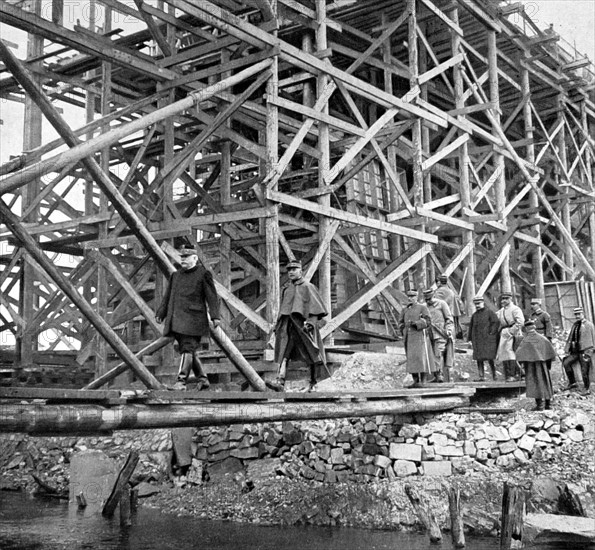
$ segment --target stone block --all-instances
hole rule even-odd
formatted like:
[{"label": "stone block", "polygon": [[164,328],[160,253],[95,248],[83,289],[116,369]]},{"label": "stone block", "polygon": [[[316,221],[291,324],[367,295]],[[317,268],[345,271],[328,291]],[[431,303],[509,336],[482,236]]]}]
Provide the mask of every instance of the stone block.
[{"label": "stone block", "polygon": [[471,457],[475,457],[477,453],[477,449],[475,444],[471,441],[467,439],[464,443],[463,450],[464,454]]},{"label": "stone block", "polygon": [[436,455],[444,456],[461,457],[464,455],[463,448],[453,445],[449,445],[443,446],[437,445],[434,447]]},{"label": "stone block", "polygon": [[231,451],[231,456],[244,460],[259,458],[259,452],[258,447],[246,447],[242,448],[238,448]]},{"label": "stone block", "polygon": [[486,438],[481,438],[483,439],[476,440],[475,444],[478,450],[486,450],[491,448],[490,440]]},{"label": "stone block", "polygon": [[398,459],[395,462],[393,466],[394,473],[399,477],[405,477],[417,474],[417,468],[415,463],[411,461]]},{"label": "stone block", "polygon": [[516,440],[522,437],[526,432],[527,427],[525,421],[519,420],[509,427],[508,431],[511,438]]},{"label": "stone block", "polygon": [[86,500],[88,509],[85,509],[85,514],[99,511],[111,493],[114,484],[122,464],[98,450],[88,450],[75,453],[71,456],[70,467],[69,502],[76,502],[76,496],[82,492]]},{"label": "stone block", "polygon": [[445,435],[441,433],[435,433],[429,436],[428,440],[429,442],[434,445],[445,446],[448,444],[448,437]]},{"label": "stone block", "polygon": [[215,480],[220,477],[241,472],[244,472],[244,467],[241,461],[235,457],[229,457],[217,463],[209,463],[207,468],[211,481]]},{"label": "stone block", "polygon": [[505,454],[507,455],[502,455],[497,457],[496,460],[496,464],[498,467],[505,468],[509,468],[513,466],[515,462],[515,460],[512,454]]},{"label": "stone block", "polygon": [[422,461],[422,466],[424,475],[429,476],[452,476],[452,463],[449,461]]},{"label": "stone block", "polygon": [[584,437],[584,436],[583,432],[577,429],[571,429],[566,432],[566,434],[567,438],[575,442],[582,442]]},{"label": "stone block", "polygon": [[389,455],[391,459],[410,461],[421,461],[422,447],[418,445],[414,444],[401,443],[391,443],[389,450]]},{"label": "stone block", "polygon": [[532,452],[535,445],[535,438],[527,434],[524,434],[518,442],[518,447],[521,449],[526,451],[530,453]]},{"label": "stone block", "polygon": [[407,424],[402,426],[398,433],[399,436],[406,439],[411,438],[416,438],[419,433],[419,426],[415,425]]},{"label": "stone block", "polygon": [[548,432],[544,430],[540,430],[536,435],[535,437],[537,441],[539,441],[547,443],[551,443],[552,441],[551,437],[548,433]]},{"label": "stone block", "polygon": [[514,458],[520,463],[523,464],[530,462],[527,455],[526,452],[519,448],[517,448],[513,453]]},{"label": "stone block", "polygon": [[498,445],[499,450],[502,456],[513,452],[517,449],[517,447],[516,443],[512,440],[504,442],[503,442]]},{"label": "stone block", "polygon": [[317,445],[316,450],[317,455],[323,460],[327,461],[330,457],[331,453],[331,447],[328,445],[321,444],[323,445]]},{"label": "stone block", "polygon": [[494,440],[492,441],[502,442],[510,440],[510,436],[508,430],[501,426],[489,426],[486,430],[487,435],[489,439]]},{"label": "stone block", "polygon": [[436,457],[434,446],[425,445],[423,446],[422,447],[422,461],[427,460],[432,460]]},{"label": "stone block", "polygon": [[383,455],[376,455],[375,459],[374,460],[374,465],[376,466],[384,469],[390,467],[392,463],[392,461],[390,458]]},{"label": "stone block", "polygon": [[342,448],[333,448],[332,450],[331,448],[330,461],[333,464],[341,464],[343,463],[344,451]]}]

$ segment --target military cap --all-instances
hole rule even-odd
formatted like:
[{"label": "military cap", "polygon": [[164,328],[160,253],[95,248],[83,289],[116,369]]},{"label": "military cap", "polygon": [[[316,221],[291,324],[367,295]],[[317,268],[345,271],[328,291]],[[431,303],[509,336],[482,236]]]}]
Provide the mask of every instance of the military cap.
[{"label": "military cap", "polygon": [[448,281],[448,276],[443,274],[441,274],[440,276],[439,274],[438,280],[442,283],[447,283]]},{"label": "military cap", "polygon": [[417,297],[418,295],[418,291],[415,289],[410,289],[405,292],[406,296],[411,297]]},{"label": "military cap", "polygon": [[484,301],[484,297],[480,295],[476,295],[473,299],[473,302],[482,302]]},{"label": "military cap", "polygon": [[532,298],[530,302],[532,304],[536,304],[540,305],[542,304],[542,300],[538,298]]},{"label": "military cap", "polygon": [[507,291],[505,291],[501,293],[501,298],[512,298],[512,293]]},{"label": "military cap", "polygon": [[301,261],[297,260],[293,259],[295,260],[291,260],[286,264],[286,268],[287,270],[292,269],[302,269],[302,265]]},{"label": "military cap", "polygon": [[183,245],[177,249],[178,254],[181,256],[186,256],[195,255],[197,254],[196,249],[188,245]]},{"label": "military cap", "polygon": [[524,324],[525,327],[532,327],[536,325],[535,321],[532,319],[528,319]]},{"label": "military cap", "polygon": [[427,297],[429,296],[433,296],[435,292],[434,289],[430,288],[428,288],[423,290],[423,295]]},{"label": "military cap", "polygon": [[575,314],[578,313],[583,313],[584,311],[582,307],[575,307],[577,308],[573,308],[575,309],[573,310]]}]

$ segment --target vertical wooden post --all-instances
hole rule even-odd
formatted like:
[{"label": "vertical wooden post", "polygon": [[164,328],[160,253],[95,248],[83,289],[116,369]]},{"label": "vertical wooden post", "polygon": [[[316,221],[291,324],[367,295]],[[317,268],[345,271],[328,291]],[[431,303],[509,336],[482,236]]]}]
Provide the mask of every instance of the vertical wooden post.
[{"label": "vertical wooden post", "polygon": [[[422,166],[423,161],[422,148],[422,122],[420,117],[416,117],[412,129],[413,155],[412,159],[413,179],[413,202],[415,207],[419,207],[423,206],[424,198],[424,182]],[[412,89],[418,85],[419,68],[418,49],[417,22],[416,0],[407,0],[407,7],[409,16],[408,23],[409,68],[410,80],[410,88]],[[424,255],[424,258],[420,264],[420,273],[418,273],[418,278],[417,285],[426,286],[426,276],[427,262]],[[425,231],[425,224],[421,223],[418,230]]]},{"label": "vertical wooden post", "polygon": [[[522,95],[521,100],[525,102],[523,110],[525,137],[529,142],[526,148],[526,160],[531,163],[535,163],[535,147],[533,143],[534,132],[533,131],[533,115],[530,102],[531,91],[529,73],[527,69],[521,65],[521,87]],[[542,299],[545,297],[542,253],[540,245],[532,245],[532,262],[536,296]],[[539,201],[537,195],[534,190],[531,190],[529,201],[531,209],[539,209]],[[541,228],[539,222],[534,225],[532,229],[534,237],[541,241]],[[529,57],[529,53],[525,51],[525,57]]]},{"label": "vertical wooden post", "polygon": [[451,526],[451,536],[454,548],[461,548],[465,547],[465,540],[463,519],[462,519],[460,503],[460,489],[457,487],[449,487],[449,507]]},{"label": "vertical wooden post", "polygon": [[[325,186],[325,178],[330,169],[330,152],[329,129],[328,124],[319,122],[318,126],[319,130],[318,145],[321,156],[319,161],[318,180],[318,187]],[[321,297],[328,312],[331,313],[331,259],[330,250],[330,245],[319,263],[318,272],[318,285]],[[316,9],[317,24],[316,33],[316,47],[319,52],[328,48],[326,17],[326,0],[316,0]],[[329,230],[330,219],[324,216],[319,216],[318,237],[319,243],[323,243]],[[323,95],[330,79],[322,72],[317,79],[317,97]],[[326,207],[330,207],[330,194],[323,194],[319,199],[319,203]],[[321,112],[328,114],[330,109],[327,101]]]},{"label": "vertical wooden post", "polygon": [[[595,263],[595,207],[590,206],[589,223],[590,245],[591,253],[591,262]],[[592,147],[586,147],[585,152],[585,160],[586,172],[585,176],[588,181],[593,181],[593,152]],[[585,132],[585,135],[589,135],[589,125],[588,120],[586,100],[583,100],[580,105],[581,111],[581,124]]]},{"label": "vertical wooden post", "polygon": [[[389,234],[390,257],[392,262],[402,254],[401,237],[395,234]],[[393,185],[390,186],[390,208],[391,212],[398,212],[401,204],[401,200]],[[396,145],[390,145],[387,149],[387,159],[392,169],[398,174]],[[391,39],[389,36],[383,46],[383,60],[387,68],[391,63]],[[393,85],[392,74],[389,70],[384,69],[384,86],[386,92],[393,94],[394,89]],[[389,16],[383,12],[382,19],[383,26],[387,25],[390,20]],[[398,288],[403,289],[402,278],[399,278],[395,283]]]},{"label": "vertical wooden post", "polygon": [[[570,202],[571,202],[569,185],[570,183],[565,173],[568,167],[567,158],[565,120],[563,114],[564,105],[563,100],[563,96],[559,95],[557,100],[558,108],[558,117],[557,122],[562,125],[557,138],[559,158],[559,166],[556,171],[559,175],[558,182],[562,187],[562,195],[563,199],[561,217],[563,223],[570,234],[572,231],[572,226]],[[564,245],[564,259],[567,266],[574,269],[574,255],[571,247],[566,238],[562,238]],[[568,274],[566,270],[562,271],[563,280],[573,280],[573,274]]]},{"label": "vertical wooden post", "polygon": [[511,548],[513,538],[519,540],[521,539],[525,510],[525,496],[523,490],[519,487],[505,481],[503,491],[501,526],[500,549],[507,550]]},{"label": "vertical wooden post", "polygon": [[[275,214],[265,219],[265,234],[267,269],[266,292],[267,299],[266,304],[266,319],[273,326],[278,314],[280,303],[280,276],[279,253],[279,205],[269,202],[268,206],[273,206]],[[267,158],[263,173],[268,174],[274,171],[278,162],[278,143],[279,121],[278,109],[272,101],[267,101],[266,112],[266,133],[265,138]],[[277,98],[279,85],[278,74],[278,56],[274,56],[271,68],[271,76],[267,83],[267,97],[273,99]],[[276,18],[277,14],[277,0],[271,0],[271,6]],[[274,342],[274,335],[270,335],[270,342]]]},{"label": "vertical wooden post", "polygon": [[122,490],[119,504],[120,510],[120,523],[121,527],[128,527],[132,525],[131,516],[131,493],[129,484],[126,484]]},{"label": "vertical wooden post", "polygon": [[[464,288],[465,305],[469,315],[471,312],[472,301],[475,294],[476,264],[475,265],[474,242],[475,242],[473,230],[463,230],[463,246],[471,246],[471,251],[464,260],[465,272],[465,278],[462,283]],[[461,204],[463,208],[470,208],[471,204],[471,188],[469,176],[469,167],[470,161],[468,143],[464,143],[459,149],[458,157]],[[455,97],[455,105],[457,109],[465,108],[465,101],[463,80],[462,73],[462,62],[458,62],[453,68]],[[453,57],[460,53],[461,49],[461,40],[459,34],[452,32],[452,53]],[[457,25],[459,21],[459,13],[456,4],[451,13],[451,18]]]},{"label": "vertical wooden post", "polygon": [[411,485],[405,485],[404,489],[420,520],[429,532],[430,542],[437,543],[442,540],[442,535],[437,521],[428,503],[424,501]]},{"label": "vertical wooden post", "polygon": [[[498,79],[497,44],[497,34],[493,29],[487,29],[488,55],[488,61],[490,100],[493,105],[492,110],[492,129],[497,132],[496,127],[500,130],[501,124],[499,84]],[[496,210],[499,214],[504,211],[506,201],[505,190],[505,165],[503,155],[494,150],[494,169],[497,173],[497,177],[494,185]],[[501,289],[512,291],[512,285],[510,270],[510,255],[507,253],[501,265],[500,270]],[[506,219],[502,221],[506,224]]]},{"label": "vertical wooden post", "polygon": [[130,506],[131,514],[133,514],[137,511],[138,507],[139,492],[137,487],[133,487],[130,491]]},{"label": "vertical wooden post", "polygon": [[[19,313],[26,323],[33,318],[38,302],[38,296],[35,286],[36,277],[34,267],[30,262],[26,261],[27,252],[24,252],[21,262],[21,275],[19,289]],[[26,152],[32,150],[42,144],[42,114],[40,109],[29,95],[25,95],[24,123],[23,132],[23,147]],[[30,365],[33,360],[33,353],[38,349],[38,337],[32,332],[27,332],[16,339],[17,364],[24,365]],[[35,201],[40,189],[39,180],[35,179],[26,185],[21,191],[23,213]],[[29,34],[27,41],[27,58],[40,57],[43,52],[44,39],[34,34]],[[24,9],[37,15],[41,15],[41,0],[28,0]],[[23,222],[36,222],[39,214],[39,208],[35,206]],[[33,80],[40,85],[40,77],[33,73]],[[40,65],[41,61],[35,64]]]},{"label": "vertical wooden post", "polygon": [[[106,268],[101,265],[97,265],[96,296],[96,306],[98,314],[103,318],[107,318],[108,290],[108,274]],[[105,117],[111,112],[112,90],[112,64],[104,61],[102,65],[101,117]],[[107,373],[108,368],[107,359],[107,348],[106,341],[102,338],[97,338],[95,350],[95,378]],[[108,175],[110,171],[110,146],[101,151],[100,162],[100,167]],[[112,10],[109,6],[105,6],[104,26],[103,31],[107,32],[111,31],[112,23]],[[105,193],[101,191],[100,196],[99,209],[101,213],[108,213],[108,202]],[[100,240],[106,238],[108,234],[108,222],[101,222],[98,227]],[[108,132],[111,128],[107,125],[102,127],[102,132]]]}]

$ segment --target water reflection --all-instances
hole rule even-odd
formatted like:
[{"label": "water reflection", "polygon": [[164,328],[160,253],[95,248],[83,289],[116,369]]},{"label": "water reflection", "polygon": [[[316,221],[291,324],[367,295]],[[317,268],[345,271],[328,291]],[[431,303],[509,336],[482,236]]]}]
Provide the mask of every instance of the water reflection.
[{"label": "water reflection", "polygon": [[[72,550],[76,549],[173,550],[187,550],[199,548],[203,550],[301,550],[409,550],[452,549],[447,532],[441,545],[430,545],[427,536],[389,531],[376,531],[344,528],[259,526],[261,525],[211,521],[165,515],[141,505],[130,528],[121,529],[117,515],[109,521],[99,515],[90,517],[65,503],[51,500],[33,499],[24,495],[0,492],[0,549],[5,550]],[[495,539],[476,539],[467,540],[467,550],[496,550],[499,546]]]}]

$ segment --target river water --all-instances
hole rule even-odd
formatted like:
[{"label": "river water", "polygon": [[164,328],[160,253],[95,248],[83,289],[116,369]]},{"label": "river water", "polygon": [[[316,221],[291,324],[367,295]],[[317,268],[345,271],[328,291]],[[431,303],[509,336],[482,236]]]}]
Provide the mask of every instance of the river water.
[{"label": "river water", "polygon": [[[453,549],[447,532],[441,545],[431,545],[427,536],[390,531],[369,530],[338,527],[329,528],[305,526],[295,527],[265,526],[184,518],[162,514],[157,510],[142,506],[142,500],[130,528],[120,528],[118,514],[110,521],[98,515],[89,517],[62,501],[33,498],[23,494],[0,492],[0,550],[72,550],[76,549],[127,550],[239,550],[243,549],[266,550],[449,550]],[[494,538],[468,538],[466,550],[495,550],[500,546]]]}]

